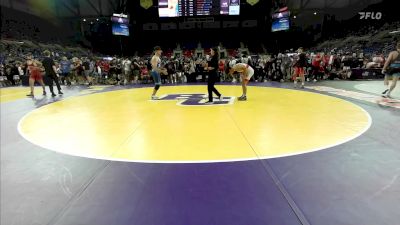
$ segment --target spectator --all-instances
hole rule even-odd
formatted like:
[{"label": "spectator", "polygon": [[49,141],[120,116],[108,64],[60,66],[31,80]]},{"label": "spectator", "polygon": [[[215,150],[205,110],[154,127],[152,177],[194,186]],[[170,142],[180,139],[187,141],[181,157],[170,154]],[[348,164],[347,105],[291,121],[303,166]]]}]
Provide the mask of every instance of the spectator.
[{"label": "spectator", "polygon": [[71,79],[70,75],[71,69],[71,62],[64,56],[60,62],[61,78],[62,83],[65,85],[65,82],[69,87],[71,84]]},{"label": "spectator", "polygon": [[124,85],[128,84],[131,80],[130,81],[132,70],[132,61],[128,58],[126,58],[126,59],[122,61],[123,69],[123,83]]},{"label": "spectator", "polygon": [[91,67],[90,62],[91,61],[87,58],[82,59],[84,60],[82,64],[83,73],[84,77],[88,84],[88,86],[92,85],[92,80],[91,76],[90,76],[93,71],[92,70],[93,67]]}]

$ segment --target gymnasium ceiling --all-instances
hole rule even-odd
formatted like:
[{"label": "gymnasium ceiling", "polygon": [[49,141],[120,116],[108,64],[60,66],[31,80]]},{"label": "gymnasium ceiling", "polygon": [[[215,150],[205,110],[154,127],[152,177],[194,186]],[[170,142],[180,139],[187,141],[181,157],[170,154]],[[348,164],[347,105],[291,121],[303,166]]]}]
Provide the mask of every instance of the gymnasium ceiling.
[{"label": "gymnasium ceiling", "polygon": [[[127,0],[0,0],[1,5],[21,11],[44,17],[75,17],[92,16],[94,17],[103,15],[108,16],[114,12],[123,11],[126,6]],[[354,10],[360,10],[371,4],[382,2],[382,0],[279,0],[279,1],[287,4],[291,10],[295,10],[299,11],[304,10],[322,9],[331,10],[339,9]],[[245,0],[241,0],[243,4],[246,4]],[[139,0],[128,0],[131,1],[139,2]],[[153,0],[156,6],[157,0]],[[268,0],[259,0],[262,1],[270,1]]]}]

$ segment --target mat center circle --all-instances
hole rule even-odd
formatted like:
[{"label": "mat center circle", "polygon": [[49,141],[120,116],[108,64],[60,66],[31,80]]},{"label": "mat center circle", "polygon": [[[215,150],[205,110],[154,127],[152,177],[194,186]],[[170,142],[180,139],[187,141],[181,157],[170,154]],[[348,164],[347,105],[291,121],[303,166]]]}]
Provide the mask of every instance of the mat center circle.
[{"label": "mat center circle", "polygon": [[[102,159],[141,162],[213,162],[246,160],[294,155],[328,148],[353,139],[367,130],[371,122],[369,114],[356,105],[341,99],[314,93],[279,88],[249,87],[248,94],[248,101],[240,102],[232,97],[241,95],[241,88],[237,86],[221,86],[217,87],[224,96],[223,103],[204,107],[200,94],[206,92],[206,86],[198,86],[187,86],[161,87],[160,92],[161,100],[149,101],[152,88],[138,88],[100,93],[70,98],[41,107],[27,114],[20,122],[19,131],[29,141],[44,148],[71,155]],[[189,97],[196,94],[196,98]]]}]

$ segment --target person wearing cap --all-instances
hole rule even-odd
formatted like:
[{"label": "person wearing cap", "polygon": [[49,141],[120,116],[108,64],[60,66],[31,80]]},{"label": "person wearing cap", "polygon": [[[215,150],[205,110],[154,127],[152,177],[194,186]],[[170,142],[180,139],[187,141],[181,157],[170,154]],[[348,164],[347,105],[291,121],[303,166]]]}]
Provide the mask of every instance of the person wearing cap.
[{"label": "person wearing cap", "polygon": [[233,75],[234,72],[236,72],[240,73],[241,77],[242,85],[242,92],[243,90],[242,96],[241,96],[237,99],[240,101],[246,101],[247,99],[247,86],[251,78],[254,74],[254,69],[249,65],[245,63],[236,63],[236,61],[234,60],[232,61],[231,61],[229,65],[231,68],[229,74],[232,75]]},{"label": "person wearing cap", "polygon": [[157,46],[154,49],[154,54],[150,61],[152,69],[151,74],[152,77],[155,84],[155,85],[151,98],[153,100],[157,100],[156,94],[160,87],[161,83],[161,79],[160,74],[166,74],[166,70],[161,67],[161,61],[160,57],[162,53],[161,47]]}]

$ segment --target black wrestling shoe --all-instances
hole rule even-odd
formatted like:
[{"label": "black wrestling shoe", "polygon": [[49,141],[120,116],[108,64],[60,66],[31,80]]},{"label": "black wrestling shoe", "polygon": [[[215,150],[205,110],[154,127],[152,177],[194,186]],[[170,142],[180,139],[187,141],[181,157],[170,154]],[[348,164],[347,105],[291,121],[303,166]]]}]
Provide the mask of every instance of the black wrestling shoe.
[{"label": "black wrestling shoe", "polygon": [[237,99],[240,101],[247,101],[247,97],[246,96],[242,96]]}]

